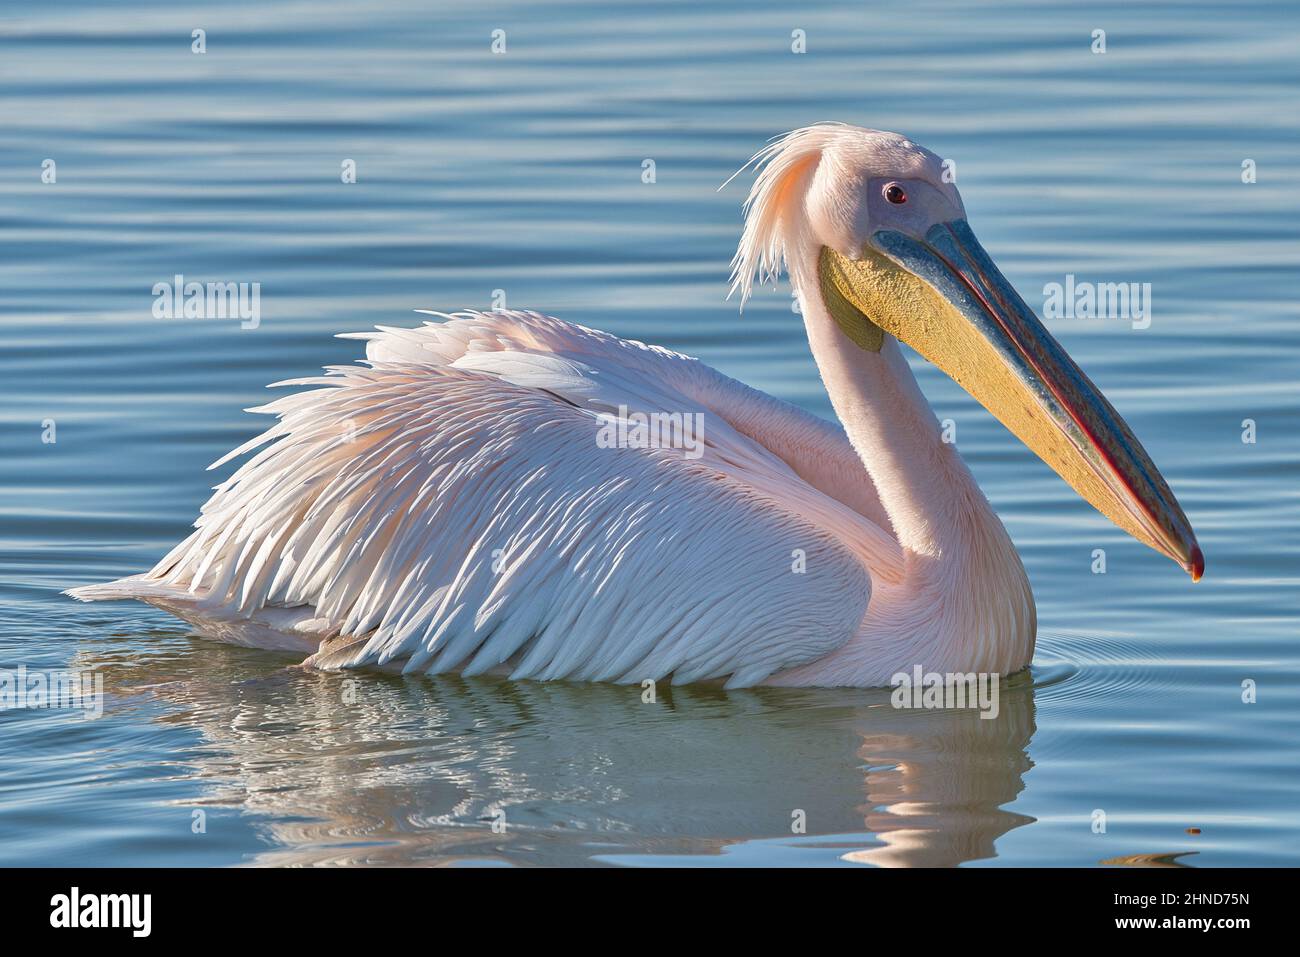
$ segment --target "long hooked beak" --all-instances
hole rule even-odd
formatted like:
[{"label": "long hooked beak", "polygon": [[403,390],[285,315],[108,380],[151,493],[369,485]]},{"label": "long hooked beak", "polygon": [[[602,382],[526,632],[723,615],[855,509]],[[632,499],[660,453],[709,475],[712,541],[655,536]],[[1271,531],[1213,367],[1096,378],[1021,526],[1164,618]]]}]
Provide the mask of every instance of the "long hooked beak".
[{"label": "long hooked beak", "polygon": [[1173,493],[1127,424],[1057,342],[990,259],[963,218],[934,225],[919,239],[891,230],[878,230],[854,260],[824,247],[818,269],[828,307],[846,333],[865,348],[879,348],[877,337],[884,331],[906,343],[953,378],[1092,505],[1135,538],[1173,559],[1198,581],[1205,563],[1193,532]]}]

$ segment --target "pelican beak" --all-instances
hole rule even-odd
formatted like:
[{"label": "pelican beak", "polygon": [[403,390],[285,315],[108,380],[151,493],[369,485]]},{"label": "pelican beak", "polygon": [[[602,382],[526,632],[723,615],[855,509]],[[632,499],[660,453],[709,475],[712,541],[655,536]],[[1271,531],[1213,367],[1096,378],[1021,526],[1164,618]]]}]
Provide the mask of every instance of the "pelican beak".
[{"label": "pelican beak", "polygon": [[1205,565],[1193,532],[1173,493],[1127,424],[1057,342],[989,258],[963,218],[934,225],[919,239],[891,230],[876,231],[855,259],[824,247],[819,264],[819,279],[828,308],[844,332],[862,347],[879,349],[885,332],[906,343],[956,381],[1093,506],[1135,538],[1174,560],[1198,581]]}]

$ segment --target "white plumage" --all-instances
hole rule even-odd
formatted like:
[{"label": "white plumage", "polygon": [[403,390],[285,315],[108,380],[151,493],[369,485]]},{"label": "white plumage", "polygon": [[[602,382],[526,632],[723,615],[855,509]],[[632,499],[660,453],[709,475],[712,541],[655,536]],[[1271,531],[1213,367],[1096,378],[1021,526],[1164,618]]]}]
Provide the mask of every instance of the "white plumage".
[{"label": "white plumage", "polygon": [[[330,638],[311,661],[325,666],[400,665],[404,671],[481,673],[504,665],[515,678],[613,680],[728,678],[730,686],[752,685],[780,670],[819,658],[849,640],[864,616],[871,590],[867,567],[901,568],[898,545],[860,512],[881,515],[868,481],[841,503],[824,492],[844,469],[861,469],[841,431],[798,408],[763,395],[693,359],[532,313],[496,312],[447,315],[445,323],[348,335],[367,340],[368,368],[347,365],[279,385],[319,386],[250,411],[276,414],[277,424],[213,465],[261,449],[214,492],[190,536],[145,575],[73,591],[78,599],[137,597],[167,609],[214,636],[246,644],[312,648]],[[597,448],[600,414],[615,415],[626,412],[703,412],[703,455],[695,460],[672,448]],[[814,574],[791,572],[799,554]]]}]

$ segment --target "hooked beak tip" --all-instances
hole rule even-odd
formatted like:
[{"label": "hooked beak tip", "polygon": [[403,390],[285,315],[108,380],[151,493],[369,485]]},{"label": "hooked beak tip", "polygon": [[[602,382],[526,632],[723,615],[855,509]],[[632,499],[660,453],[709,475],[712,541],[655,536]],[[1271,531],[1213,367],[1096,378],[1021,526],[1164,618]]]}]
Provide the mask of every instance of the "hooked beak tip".
[{"label": "hooked beak tip", "polygon": [[1193,544],[1189,560],[1188,570],[1194,583],[1199,581],[1203,576],[1205,567],[1204,558],[1199,546]]}]

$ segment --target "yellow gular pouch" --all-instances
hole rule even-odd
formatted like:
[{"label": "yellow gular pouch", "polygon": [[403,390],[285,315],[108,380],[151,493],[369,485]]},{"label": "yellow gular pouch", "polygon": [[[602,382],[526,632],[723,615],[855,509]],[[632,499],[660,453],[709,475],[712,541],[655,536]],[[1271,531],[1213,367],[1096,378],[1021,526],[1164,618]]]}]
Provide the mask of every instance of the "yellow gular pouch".
[{"label": "yellow gular pouch", "polygon": [[903,268],[868,244],[863,244],[860,259],[848,259],[829,247],[822,247],[819,258],[819,283],[828,308],[843,331],[863,349],[879,353],[886,333],[910,345],[964,386],[961,374],[941,357],[951,339],[953,322],[960,314],[925,281]]},{"label": "yellow gular pouch", "polygon": [[838,326],[847,337],[862,349],[873,352],[879,352],[883,346],[884,331],[854,305],[851,299],[852,289],[849,278],[840,265],[840,257],[828,247],[822,247],[819,259],[818,273],[820,288],[825,305]]}]

